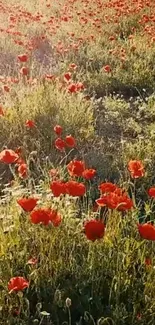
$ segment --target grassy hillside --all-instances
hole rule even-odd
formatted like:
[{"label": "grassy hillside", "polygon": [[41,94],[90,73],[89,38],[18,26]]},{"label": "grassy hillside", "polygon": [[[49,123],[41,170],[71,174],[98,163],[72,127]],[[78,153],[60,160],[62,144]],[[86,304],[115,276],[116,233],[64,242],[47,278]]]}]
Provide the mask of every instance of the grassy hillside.
[{"label": "grassy hillside", "polygon": [[154,174],[155,158],[155,6],[154,0],[123,0],[118,1],[98,0],[41,1],[1,0],[0,6],[0,213],[0,324],[15,325],[37,324],[45,325],[155,325],[154,286],[155,280],[154,271],[155,233],[154,218],[155,178]]}]

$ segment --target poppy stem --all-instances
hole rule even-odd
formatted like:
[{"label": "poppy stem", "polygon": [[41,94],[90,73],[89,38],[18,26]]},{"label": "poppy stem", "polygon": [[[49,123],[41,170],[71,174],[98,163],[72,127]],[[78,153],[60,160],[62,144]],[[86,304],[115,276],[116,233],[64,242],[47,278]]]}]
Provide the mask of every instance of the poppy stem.
[{"label": "poppy stem", "polygon": [[72,324],[71,320],[71,316],[70,307],[67,307],[68,311],[68,325],[71,325]]},{"label": "poppy stem", "polygon": [[9,168],[11,173],[15,180],[16,176],[15,171],[13,169],[11,165],[12,164],[9,164]]},{"label": "poppy stem", "polygon": [[65,155],[62,159],[59,164],[60,165],[64,162],[65,158],[67,161],[67,159],[70,154],[74,149],[74,148],[70,150],[68,154]]}]

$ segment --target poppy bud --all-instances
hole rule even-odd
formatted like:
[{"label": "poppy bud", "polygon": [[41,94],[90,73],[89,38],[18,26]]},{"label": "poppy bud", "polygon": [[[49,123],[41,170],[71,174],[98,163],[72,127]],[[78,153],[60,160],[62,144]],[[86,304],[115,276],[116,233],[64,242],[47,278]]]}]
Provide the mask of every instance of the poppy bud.
[{"label": "poppy bud", "polygon": [[70,308],[72,302],[70,298],[67,298],[66,301],[66,307],[69,308]]}]

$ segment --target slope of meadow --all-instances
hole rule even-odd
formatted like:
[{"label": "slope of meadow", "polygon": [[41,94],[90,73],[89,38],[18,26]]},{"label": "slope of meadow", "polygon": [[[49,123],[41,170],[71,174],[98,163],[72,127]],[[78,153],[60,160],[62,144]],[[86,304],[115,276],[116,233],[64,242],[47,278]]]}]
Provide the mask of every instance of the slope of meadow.
[{"label": "slope of meadow", "polygon": [[0,7],[0,325],[45,325],[155,325],[155,319],[155,246],[154,205],[155,193],[155,44],[155,0],[76,0],[46,1],[0,0]]}]

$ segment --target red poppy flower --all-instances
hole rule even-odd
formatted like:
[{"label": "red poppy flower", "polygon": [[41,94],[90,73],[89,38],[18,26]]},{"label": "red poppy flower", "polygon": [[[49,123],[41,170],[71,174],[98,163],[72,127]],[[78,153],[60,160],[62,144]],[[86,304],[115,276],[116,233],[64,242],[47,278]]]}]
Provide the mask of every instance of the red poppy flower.
[{"label": "red poppy flower", "polygon": [[16,164],[21,165],[21,164],[25,164],[25,160],[20,157],[19,157],[17,161],[16,160]]},{"label": "red poppy flower", "polygon": [[50,211],[51,210],[47,209],[42,208],[42,209],[33,210],[30,215],[31,222],[34,224],[36,224],[43,223],[44,225],[48,225],[51,220],[50,217]]},{"label": "red poppy flower", "polygon": [[11,164],[16,162],[19,157],[19,155],[14,151],[10,149],[7,149],[3,150],[0,154],[0,162],[6,163],[7,164]]},{"label": "red poppy flower", "polygon": [[52,210],[51,213],[51,221],[54,227],[58,227],[60,224],[62,220],[62,218],[60,214],[57,214],[59,213],[55,210]]},{"label": "red poppy flower", "polygon": [[6,85],[3,85],[2,87],[5,92],[10,92],[10,87]]},{"label": "red poppy flower", "polygon": [[29,280],[28,282],[25,278],[21,277],[13,277],[15,278],[11,278],[8,284],[8,290],[12,292],[13,291],[20,291],[24,290],[24,289],[29,287]]},{"label": "red poppy flower", "polygon": [[27,263],[27,264],[32,265],[36,265],[38,263],[38,259],[34,257],[33,257],[29,259]]},{"label": "red poppy flower", "polygon": [[51,75],[47,74],[43,77],[47,80],[54,80],[55,79],[55,75]]},{"label": "red poppy flower", "polygon": [[107,73],[110,73],[112,71],[110,66],[108,65],[107,65],[103,67],[103,71]]},{"label": "red poppy flower", "polygon": [[30,212],[34,209],[37,204],[38,199],[37,198],[33,198],[29,197],[30,198],[22,198],[17,200],[17,203],[22,207],[24,211],[29,212]]},{"label": "red poppy flower", "polygon": [[[125,194],[122,195],[118,196],[117,195],[118,201],[117,207],[116,207],[118,211],[123,211],[130,210],[133,206],[133,201]],[[116,195],[115,193],[111,193],[111,194]]]},{"label": "red poppy flower", "polygon": [[16,316],[20,315],[20,309],[16,308],[13,308],[12,311],[12,315],[15,316]]},{"label": "red poppy flower", "polygon": [[149,266],[152,265],[152,262],[150,258],[145,258],[145,265]]},{"label": "red poppy flower", "polygon": [[88,95],[87,95],[82,98],[86,100],[89,101],[91,97]]},{"label": "red poppy flower", "polygon": [[136,316],[136,317],[139,322],[142,318],[142,314],[140,313],[139,312]]},{"label": "red poppy flower", "polygon": [[103,207],[107,206],[107,195],[106,195],[102,197],[100,197],[100,198],[96,200],[97,205],[101,207]]},{"label": "red poppy flower", "polygon": [[61,126],[60,125],[56,125],[54,128],[54,131],[59,137],[62,133],[62,129],[63,130]]},{"label": "red poppy flower", "polygon": [[17,147],[15,150],[15,154],[16,152],[19,156],[22,152],[22,148],[21,147]]},{"label": "red poppy flower", "polygon": [[77,85],[73,83],[69,85],[67,89],[68,91],[68,92],[72,93],[76,93],[77,91]]},{"label": "red poppy flower", "polygon": [[28,57],[27,54],[20,54],[22,55],[18,55],[18,58],[20,62],[27,62],[28,61]]},{"label": "red poppy flower", "polygon": [[84,224],[84,228],[87,239],[92,240],[90,241],[95,241],[95,240],[103,238],[105,231],[105,226],[101,221],[93,220],[95,219],[88,221]]},{"label": "red poppy flower", "polygon": [[108,193],[113,192],[116,190],[117,186],[114,184],[110,182],[105,182],[107,183],[102,183],[98,186],[100,187],[98,187],[102,194],[103,193],[104,195],[104,193]]},{"label": "red poppy flower", "polygon": [[117,194],[119,196],[123,195],[125,192],[124,190],[116,186],[116,188],[114,192],[113,193]]},{"label": "red poppy flower", "polygon": [[69,68],[73,69],[74,71],[77,67],[77,65],[75,63],[71,63],[69,66]]},{"label": "red poppy flower", "polygon": [[41,223],[45,225],[48,225],[51,221],[55,227],[59,225],[61,222],[61,217],[57,212],[57,211],[45,208],[40,209],[36,210],[35,210],[31,212],[30,217],[32,223],[37,224]]},{"label": "red poppy flower", "polygon": [[28,120],[25,122],[25,126],[29,128],[31,128],[35,127],[35,122],[32,120]]},{"label": "red poppy flower", "polygon": [[23,179],[27,177],[28,175],[28,168],[26,163],[23,163],[19,165],[18,170],[19,177]]},{"label": "red poppy flower", "polygon": [[76,146],[76,142],[74,137],[70,135],[68,135],[67,137],[66,135],[65,142],[67,147],[74,148]]},{"label": "red poppy flower", "polygon": [[4,112],[3,108],[4,107],[0,106],[0,116],[4,116],[5,115]]},{"label": "red poppy flower", "polygon": [[144,223],[146,224],[138,224],[138,228],[140,236],[145,239],[155,241],[155,226],[149,223]]},{"label": "red poppy flower", "polygon": [[60,138],[57,138],[55,141],[55,145],[56,149],[61,150],[59,151],[63,151],[64,150],[66,145],[64,140]]},{"label": "red poppy flower", "polygon": [[75,176],[79,177],[82,176],[83,171],[84,173],[85,167],[85,163],[82,161],[76,160],[74,160],[70,162],[67,166],[68,174],[69,172],[70,176],[74,177]]},{"label": "red poppy flower", "polygon": [[27,76],[29,72],[29,69],[27,67],[23,67],[20,69],[20,73],[25,76]]},{"label": "red poppy flower", "polygon": [[83,178],[84,178],[88,180],[92,179],[96,174],[96,170],[94,169],[85,169],[82,174]]},{"label": "red poppy flower", "polygon": [[115,40],[115,36],[110,36],[109,39],[111,41]]},{"label": "red poppy flower", "polygon": [[66,193],[69,194],[69,195],[74,197],[79,196],[83,196],[85,194],[86,190],[86,188],[84,184],[83,183],[79,183],[75,181],[68,181],[65,186],[66,186]]},{"label": "red poppy flower", "polygon": [[133,202],[125,193],[121,195],[116,194],[118,193],[112,192],[110,193],[109,193],[96,200],[96,202],[99,206],[103,207],[106,206],[111,209],[117,209],[119,211],[123,211],[130,210],[133,206]]},{"label": "red poppy flower", "polygon": [[151,197],[155,198],[155,187],[151,187],[148,191],[148,195]]},{"label": "red poppy flower", "polygon": [[71,73],[69,72],[67,73],[65,73],[64,75],[64,79],[67,83],[71,78]]},{"label": "red poppy flower", "polygon": [[85,89],[84,84],[82,82],[78,82],[76,85],[77,89],[77,91],[80,91]]},{"label": "red poppy flower", "polygon": [[138,178],[144,176],[145,171],[144,168],[144,167],[141,161],[137,160],[130,160],[128,164],[128,170],[130,171],[132,179],[133,178]]},{"label": "red poppy flower", "polygon": [[57,197],[58,197],[62,194],[66,194],[66,187],[65,182],[58,180],[57,181],[53,181],[50,185],[50,189],[51,189],[54,196]]}]

